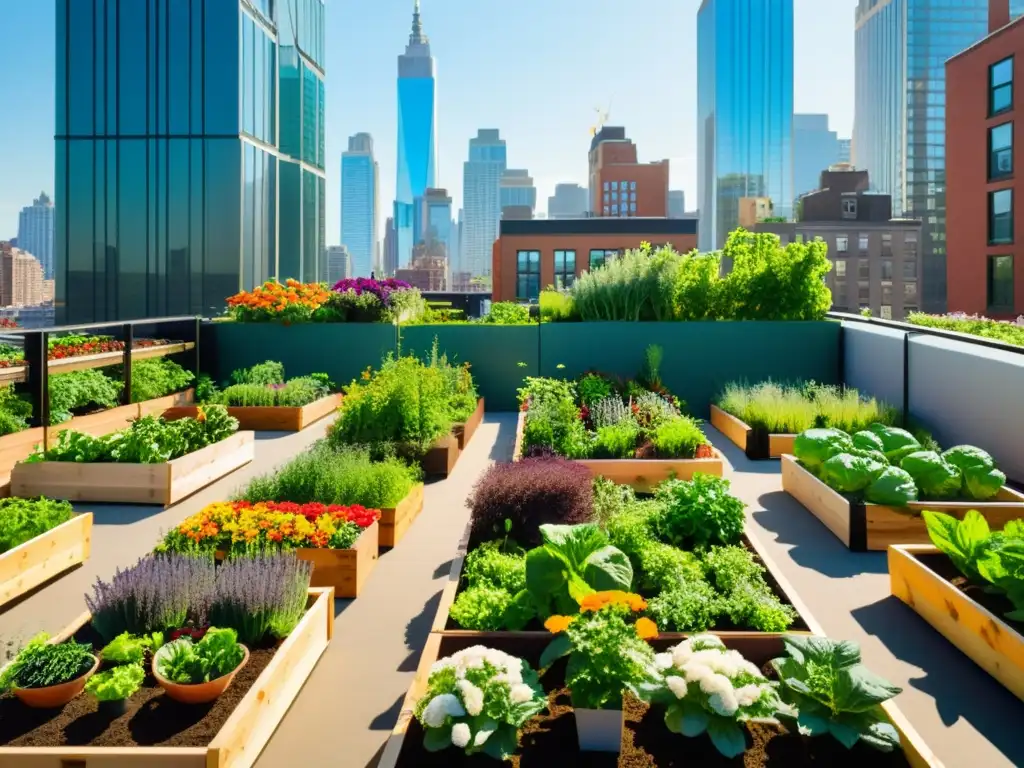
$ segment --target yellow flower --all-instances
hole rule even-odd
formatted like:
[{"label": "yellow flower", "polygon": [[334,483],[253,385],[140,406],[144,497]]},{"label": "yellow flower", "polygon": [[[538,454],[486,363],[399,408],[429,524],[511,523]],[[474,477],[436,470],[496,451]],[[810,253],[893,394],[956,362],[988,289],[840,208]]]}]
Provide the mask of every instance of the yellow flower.
[{"label": "yellow flower", "polygon": [[642,639],[646,640],[658,637],[658,627],[651,619],[643,617],[637,620],[635,627],[638,636]]},{"label": "yellow flower", "polygon": [[558,634],[566,630],[572,621],[571,617],[555,615],[548,618],[544,623],[544,627],[553,634]]}]

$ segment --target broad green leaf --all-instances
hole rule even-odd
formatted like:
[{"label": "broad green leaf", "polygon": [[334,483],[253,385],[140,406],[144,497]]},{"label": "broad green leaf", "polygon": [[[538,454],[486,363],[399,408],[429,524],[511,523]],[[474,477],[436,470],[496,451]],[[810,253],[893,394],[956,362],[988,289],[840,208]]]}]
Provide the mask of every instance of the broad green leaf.
[{"label": "broad green leaf", "polygon": [[837,641],[829,638],[812,635],[787,635],[784,639],[786,649],[790,656],[799,663],[811,662],[821,665],[828,665],[838,669],[860,663],[861,659],[859,645],[852,641]]},{"label": "broad green leaf", "polygon": [[1002,533],[1004,537],[1015,539],[1024,539],[1024,521],[1020,520],[1010,520],[1004,527]]},{"label": "broad green leaf", "polygon": [[474,751],[479,751],[488,741],[494,734],[499,726],[498,722],[491,718],[481,714],[473,719],[471,725],[473,736],[469,746]]},{"label": "broad green leaf", "polygon": [[814,737],[828,734],[830,722],[826,717],[801,710],[798,716],[797,721],[800,732],[803,735]]},{"label": "broad green leaf", "polygon": [[682,734],[684,712],[682,704],[672,703],[666,710],[664,718],[667,729],[674,733]]},{"label": "broad green leaf", "polygon": [[871,724],[866,731],[861,734],[861,739],[873,747],[884,752],[888,752],[900,747],[900,740],[898,731],[891,723],[880,721]]},{"label": "broad green leaf", "polygon": [[829,721],[829,732],[844,746],[848,749],[852,749],[855,744],[860,740],[863,731],[861,729],[839,719]]},{"label": "broad green leaf", "polygon": [[974,553],[989,538],[990,529],[985,518],[977,510],[969,510],[955,530],[956,541],[962,551],[966,554],[968,558],[973,559]]},{"label": "broad green leaf", "polygon": [[733,720],[720,717],[715,717],[708,723],[707,730],[709,737],[716,748],[724,756],[731,759],[740,755],[746,751],[746,742],[743,729]]},{"label": "broad green leaf", "polygon": [[538,611],[536,603],[528,590],[524,589],[518,593],[508,605],[503,616],[503,623],[506,630],[513,631],[523,630],[528,623],[537,616]]},{"label": "broad green leaf", "polygon": [[969,553],[962,548],[957,532],[960,522],[955,518],[944,513],[924,510],[922,516],[932,543],[942,552],[947,555],[956,567],[967,575],[965,571],[969,558]]},{"label": "broad green leaf", "polygon": [[586,560],[591,554],[608,544],[607,535],[595,524],[584,524],[572,526],[566,525],[548,525],[540,526],[541,536],[545,543],[544,548],[562,556],[576,570],[581,571]]},{"label": "broad green leaf", "polygon": [[589,555],[586,560],[583,574],[585,581],[597,591],[618,590],[629,592],[632,586],[633,570],[629,558],[620,550],[612,546],[605,546]]},{"label": "broad green leaf", "polygon": [[557,660],[569,654],[572,650],[571,642],[566,634],[562,633],[554,637],[543,652],[539,662],[540,669],[546,669]]},{"label": "broad green leaf", "polygon": [[538,547],[528,552],[526,558],[526,579],[527,589],[539,605],[549,604],[553,595],[557,593],[566,585],[568,566],[558,557],[549,551],[547,547]]},{"label": "broad green leaf", "polygon": [[840,671],[836,679],[834,694],[836,708],[842,712],[858,713],[870,711],[879,704],[898,695],[903,689],[891,684],[880,676],[875,674],[862,664]]},{"label": "broad green leaf", "polygon": [[452,745],[451,738],[451,725],[448,724],[440,728],[426,728],[424,734],[424,748],[429,752],[437,752],[446,749]]},{"label": "broad green leaf", "polygon": [[683,702],[679,705],[681,710],[680,733],[687,737],[695,737],[701,735],[708,727],[710,720],[709,715],[698,705]]},{"label": "broad green leaf", "polygon": [[502,761],[506,760],[514,754],[518,746],[517,741],[518,734],[516,729],[506,724],[501,724],[483,745],[483,753],[497,760]]}]

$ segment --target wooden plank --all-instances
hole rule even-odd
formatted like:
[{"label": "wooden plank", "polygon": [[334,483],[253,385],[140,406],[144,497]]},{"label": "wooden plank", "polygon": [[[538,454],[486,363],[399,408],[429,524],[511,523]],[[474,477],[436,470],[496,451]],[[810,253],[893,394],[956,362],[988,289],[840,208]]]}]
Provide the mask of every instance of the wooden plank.
[{"label": "wooden plank", "polygon": [[[335,598],[331,589],[311,589],[307,611],[207,747],[0,747],[0,764],[6,768],[251,768],[312,671],[331,639]],[[49,642],[63,642],[91,620],[87,611]]]},{"label": "wooden plank", "polygon": [[960,650],[1018,697],[1024,700],[1024,637],[1001,617],[996,615],[954,586],[920,560],[921,556],[941,554],[938,549],[930,545],[897,545],[889,548],[888,555],[891,594],[903,601]]},{"label": "wooden plank", "polygon": [[400,542],[409,528],[422,511],[424,500],[424,485],[420,483],[414,486],[406,497],[393,509],[381,509],[381,517],[379,521],[379,547],[394,547]]},{"label": "wooden plank", "polygon": [[797,500],[825,525],[848,547],[850,546],[850,505],[847,499],[816,478],[797,463],[796,459],[788,454],[781,457],[782,483],[783,489]]},{"label": "wooden plank", "polygon": [[453,431],[456,435],[460,451],[465,449],[483,419],[484,413],[484,398],[479,398],[476,408],[464,424],[458,424],[453,427]]},{"label": "wooden plank", "polygon": [[[89,355],[84,355],[48,361],[47,369],[50,376],[76,371],[104,367],[121,364],[124,358],[123,350]],[[171,355],[194,349],[194,342],[179,342],[149,347],[140,347],[132,350],[132,360],[149,359]],[[22,382],[27,381],[27,366],[0,368],[0,383]]]},{"label": "wooden plank", "polygon": [[35,451],[36,447],[44,444],[46,435],[43,427],[28,429],[0,437],[0,497],[6,497],[10,495],[10,479],[12,470],[17,463],[26,459]]},{"label": "wooden plank", "polygon": [[28,592],[68,569],[86,561],[90,554],[93,514],[89,512],[75,516],[70,520],[0,555],[0,607]]},{"label": "wooden plank", "polygon": [[20,496],[43,496],[74,501],[151,504],[165,505],[183,498],[251,460],[255,454],[252,432],[238,432],[225,440],[170,462],[153,464],[60,462],[50,461],[17,464],[12,473],[12,492]]},{"label": "wooden plank", "polygon": [[[1000,530],[1010,521],[1024,518],[1024,504],[1011,501],[998,500],[994,502],[914,502],[904,509],[872,504],[865,505],[867,528],[867,550],[884,551],[891,545],[902,544],[929,544],[931,540],[920,512],[925,509],[942,512],[961,519],[970,510],[977,510],[988,522],[991,529]],[[1013,498],[1016,493],[1005,487],[996,498]]]},{"label": "wooden plank", "polygon": [[[310,424],[333,413],[341,403],[342,395],[333,393],[303,407],[266,406],[231,406],[227,408],[228,414],[237,419],[241,430],[298,432]],[[193,418],[197,415],[199,406],[175,407],[166,409],[162,415],[169,421],[185,418]]]},{"label": "wooden plank", "polygon": [[317,421],[337,412],[344,396],[339,393],[328,395],[314,402],[302,407],[299,422],[299,429],[301,430]]},{"label": "wooden plank", "polygon": [[784,455],[791,455],[795,452],[793,446],[797,434],[769,434],[769,455],[771,459],[780,458]]},{"label": "wooden plank", "polygon": [[161,416],[169,409],[179,407],[188,406],[194,402],[194,389],[190,388],[182,392],[176,393],[162,397],[148,400],[138,403],[139,409],[139,417],[152,416]]},{"label": "wooden plank", "polygon": [[692,459],[635,459],[615,460],[597,459],[579,460],[575,462],[585,467],[595,476],[601,476],[620,484],[628,485],[638,492],[651,493],[661,482],[671,479],[691,480],[697,472],[722,477],[724,469],[722,455],[714,448],[714,458]]},{"label": "wooden plank", "polygon": [[297,549],[296,553],[299,559],[313,563],[314,567],[311,585],[315,587],[330,587],[338,598],[356,598],[376,564],[379,555],[378,544],[378,522],[364,529],[350,550],[303,548]]},{"label": "wooden plank", "polygon": [[74,416],[69,421],[45,428],[47,449],[54,447],[58,443],[60,433],[71,430],[98,437],[107,435],[130,427],[132,421],[139,417],[139,404],[131,404],[108,409],[97,413],[81,416]]},{"label": "wooden plank", "polygon": [[743,421],[713,404],[711,404],[711,425],[717,429],[742,450],[746,451],[752,428]]}]

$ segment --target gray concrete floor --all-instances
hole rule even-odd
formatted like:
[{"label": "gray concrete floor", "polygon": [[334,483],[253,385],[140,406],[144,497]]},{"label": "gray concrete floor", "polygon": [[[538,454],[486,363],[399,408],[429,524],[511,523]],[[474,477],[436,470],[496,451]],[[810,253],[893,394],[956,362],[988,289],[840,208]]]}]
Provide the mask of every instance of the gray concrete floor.
[{"label": "gray concrete floor", "polygon": [[[991,768],[1024,764],[1024,742],[1013,729],[1021,714],[1020,702],[889,594],[884,553],[852,554],[801,506],[782,492],[777,462],[751,462],[709,426],[712,440],[732,465],[733,491],[749,505],[750,533],[763,545],[827,633],[861,642],[866,663],[905,690],[896,701],[947,768]],[[337,600],[335,637],[256,765],[260,768],[359,768],[373,764],[396,719],[431,624],[453,553],[468,518],[464,500],[479,474],[493,461],[510,459],[515,427],[515,414],[489,414],[450,478],[427,486],[424,511],[397,548],[381,557],[359,600]],[[0,644],[23,639],[40,630],[57,631],[84,609],[82,595],[97,576],[107,577],[149,551],[163,531],[211,501],[223,498],[247,479],[285,461],[324,433],[325,421],[297,435],[260,434],[255,462],[170,509],[82,504],[96,514],[91,561],[0,614]]]}]

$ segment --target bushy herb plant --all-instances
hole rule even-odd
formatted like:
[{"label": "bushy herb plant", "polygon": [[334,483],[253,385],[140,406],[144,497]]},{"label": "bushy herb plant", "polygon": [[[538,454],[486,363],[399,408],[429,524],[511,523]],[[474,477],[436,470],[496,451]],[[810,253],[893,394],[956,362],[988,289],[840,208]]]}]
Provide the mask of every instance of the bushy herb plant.
[{"label": "bushy herb plant", "polygon": [[611,396],[614,392],[613,383],[606,377],[598,373],[586,373],[580,379],[576,386],[581,404],[588,407]]},{"label": "bushy herb plant", "polygon": [[912,313],[906,318],[906,322],[919,326],[952,331],[992,339],[1017,346],[1024,346],[1024,317],[1018,317],[1013,321],[1002,321],[955,311],[946,315],[930,315],[922,313]]},{"label": "bushy herb plant", "polygon": [[493,303],[489,313],[480,321],[485,324],[508,325],[525,325],[530,324],[529,307],[514,302],[506,301]]},{"label": "bushy herb plant", "polygon": [[708,448],[710,445],[697,421],[687,416],[678,416],[661,422],[655,427],[651,439],[657,458],[692,458],[701,456],[702,448]]},{"label": "bushy herb plant", "polygon": [[0,499],[0,553],[10,550],[72,519],[74,512],[71,504],[66,501],[59,501],[41,497],[37,499],[12,497]]},{"label": "bushy herb plant", "polygon": [[730,484],[726,479],[696,472],[691,481],[670,480],[658,487],[656,495],[661,504],[660,512],[652,520],[653,527],[659,539],[684,549],[719,544],[737,544],[742,536],[745,519],[743,502],[729,492]]},{"label": "bushy herb plant", "polygon": [[194,374],[167,357],[133,361],[131,372],[131,390],[132,402],[141,402],[166,396],[186,388],[195,379]]},{"label": "bushy herb plant", "polygon": [[10,681],[13,687],[30,689],[54,686],[76,679],[86,673],[95,663],[95,659],[88,644],[81,644],[72,640],[58,644],[47,644],[36,647],[21,659]]},{"label": "bushy herb plant", "polygon": [[69,420],[78,411],[93,408],[113,408],[119,404],[122,384],[103,373],[100,369],[87,369],[50,376],[48,384],[50,425],[56,425]]},{"label": "bushy herb plant", "polygon": [[283,639],[295,628],[305,611],[312,572],[312,563],[300,560],[292,553],[280,552],[232,558],[219,567],[214,591],[209,604],[209,619],[211,624],[236,630],[240,641],[251,646],[270,638]]}]

